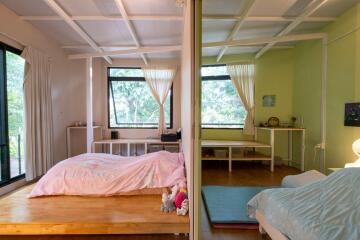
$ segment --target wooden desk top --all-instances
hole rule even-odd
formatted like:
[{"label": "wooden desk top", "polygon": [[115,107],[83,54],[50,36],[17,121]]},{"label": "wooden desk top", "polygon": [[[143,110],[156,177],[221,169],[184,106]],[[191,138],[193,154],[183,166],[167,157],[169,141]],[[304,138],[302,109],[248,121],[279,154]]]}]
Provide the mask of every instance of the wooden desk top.
[{"label": "wooden desk top", "polygon": [[97,140],[92,143],[97,144],[122,143],[129,143],[133,144],[140,143],[157,144],[177,144],[181,143],[181,141],[169,142],[164,142],[159,139],[105,139],[101,140]]},{"label": "wooden desk top", "polygon": [[256,127],[257,129],[264,130],[268,130],[283,131],[303,131],[306,129],[304,128],[297,128],[281,127]]}]

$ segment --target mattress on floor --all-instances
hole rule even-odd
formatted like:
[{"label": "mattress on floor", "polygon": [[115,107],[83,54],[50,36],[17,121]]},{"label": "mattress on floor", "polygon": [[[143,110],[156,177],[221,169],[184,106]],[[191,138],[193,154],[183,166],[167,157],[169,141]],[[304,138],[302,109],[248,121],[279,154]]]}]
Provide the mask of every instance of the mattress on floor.
[{"label": "mattress on floor", "polygon": [[293,188],[288,188],[270,189],[262,191],[249,201],[248,206],[248,212],[251,217],[255,217],[255,212],[258,211],[264,216],[266,221],[289,238],[293,240],[337,240],[342,239],[353,240],[360,239],[360,168],[347,168],[334,173],[322,180],[301,187]]}]

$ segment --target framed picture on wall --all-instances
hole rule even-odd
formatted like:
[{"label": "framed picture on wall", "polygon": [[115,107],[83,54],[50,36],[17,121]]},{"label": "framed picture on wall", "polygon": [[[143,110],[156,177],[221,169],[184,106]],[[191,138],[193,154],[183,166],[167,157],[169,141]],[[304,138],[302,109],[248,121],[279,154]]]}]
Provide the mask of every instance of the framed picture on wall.
[{"label": "framed picture on wall", "polygon": [[262,99],[262,103],[263,107],[274,107],[276,104],[276,95],[264,95]]},{"label": "framed picture on wall", "polygon": [[345,106],[345,113],[344,126],[351,126],[360,127],[360,102],[356,102],[358,103],[346,103]]}]

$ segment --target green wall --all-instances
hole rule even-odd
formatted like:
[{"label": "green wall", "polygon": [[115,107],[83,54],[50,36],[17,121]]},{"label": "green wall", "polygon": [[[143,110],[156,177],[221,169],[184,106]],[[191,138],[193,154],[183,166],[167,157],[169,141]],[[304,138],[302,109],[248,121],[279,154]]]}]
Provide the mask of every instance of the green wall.
[{"label": "green wall", "polygon": [[[359,48],[360,32],[354,32],[333,42],[332,41],[340,36],[353,30],[360,25],[360,4],[351,9],[344,14],[334,23],[327,26],[323,30],[327,32],[329,40],[328,49],[328,68],[327,73],[328,77],[327,86],[326,132],[327,136],[326,141],[326,168],[333,167],[343,167],[345,163],[354,161],[356,158],[351,149],[351,145],[354,140],[360,137],[360,132],[359,128],[349,127],[344,127],[344,103],[349,102],[360,101],[360,81],[358,65],[360,60]],[[293,104],[294,115],[303,116],[307,134],[306,169],[318,168],[319,162],[313,162],[314,154],[313,149],[315,145],[321,141],[320,130],[321,66],[322,58],[321,52],[322,47],[320,41],[312,41],[296,45],[294,56],[295,58],[294,65],[295,70]]]},{"label": "green wall", "polygon": [[[256,70],[255,81],[255,123],[266,122],[269,117],[274,116],[279,117],[282,122],[289,122],[292,115],[292,104],[294,69],[293,65],[294,58],[293,49],[281,49],[279,50],[271,50],[258,60],[254,61],[254,57],[252,54],[234,55],[228,55],[223,57],[220,63],[254,62]],[[243,140],[252,139],[252,136],[243,135],[242,130],[222,129],[202,129],[202,139],[214,139],[237,140]],[[276,155],[286,158],[287,150],[287,135],[279,133],[276,143]],[[262,107],[262,95],[276,94],[276,107]],[[216,64],[216,57],[206,57],[202,59],[202,64]],[[268,141],[268,135],[263,134],[259,134],[262,141]]]}]

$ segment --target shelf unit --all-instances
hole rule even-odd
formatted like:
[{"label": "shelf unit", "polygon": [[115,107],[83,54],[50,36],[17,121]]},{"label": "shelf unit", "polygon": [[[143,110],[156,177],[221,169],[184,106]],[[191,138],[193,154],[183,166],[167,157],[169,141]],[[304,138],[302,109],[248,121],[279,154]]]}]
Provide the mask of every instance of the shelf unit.
[{"label": "shelf unit", "polygon": [[202,160],[212,160],[229,161],[229,172],[233,171],[232,170],[232,161],[253,161],[257,160],[264,161],[271,161],[270,170],[273,171],[274,169],[274,155],[268,156],[261,153],[254,151],[253,153],[252,151],[240,156],[233,154],[233,148],[242,148],[265,149],[272,149],[271,145],[255,141],[236,141],[214,140],[201,140],[201,148],[224,148],[228,149],[228,157],[218,157],[214,156],[208,157],[202,157]]},{"label": "shelf unit", "polygon": [[113,155],[113,147],[114,145],[118,145],[125,144],[127,147],[127,156],[131,156],[130,151],[131,145],[140,144],[144,145],[144,152],[147,153],[148,151],[148,145],[152,145],[175,146],[173,145],[178,146],[179,152],[181,151],[181,141],[169,142],[164,142],[159,139],[106,139],[102,140],[94,141],[92,147],[92,152],[95,152],[95,149],[96,145],[105,146],[109,146],[109,153]]}]

